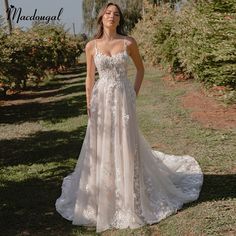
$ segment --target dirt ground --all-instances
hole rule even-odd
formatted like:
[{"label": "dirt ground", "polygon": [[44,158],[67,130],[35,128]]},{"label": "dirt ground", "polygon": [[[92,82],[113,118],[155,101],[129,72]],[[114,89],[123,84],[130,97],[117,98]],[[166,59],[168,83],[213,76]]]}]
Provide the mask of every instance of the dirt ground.
[{"label": "dirt ground", "polygon": [[172,89],[179,87],[183,87],[186,91],[185,95],[181,97],[181,102],[183,107],[190,110],[190,115],[192,119],[197,121],[201,123],[204,127],[208,128],[219,129],[236,129],[236,104],[227,105],[217,99],[217,93],[214,91],[207,91],[202,87],[196,88],[191,80],[186,80],[183,78],[177,78],[173,79],[170,75],[163,78],[166,86]]}]

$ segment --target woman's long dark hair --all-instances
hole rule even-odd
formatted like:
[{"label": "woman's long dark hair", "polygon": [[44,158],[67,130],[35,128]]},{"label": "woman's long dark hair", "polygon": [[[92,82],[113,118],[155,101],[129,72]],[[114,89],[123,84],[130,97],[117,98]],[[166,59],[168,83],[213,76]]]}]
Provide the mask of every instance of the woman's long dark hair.
[{"label": "woman's long dark hair", "polygon": [[97,17],[97,31],[95,35],[94,34],[94,39],[98,39],[101,38],[104,32],[103,24],[102,22],[102,18],[105,13],[106,9],[111,5],[112,5],[116,6],[118,10],[120,15],[120,19],[119,24],[116,29],[116,31],[117,33],[122,35],[127,36],[127,35],[124,30],[124,26],[125,20],[124,22],[124,17],[119,6],[117,4],[110,2],[108,3],[102,7]]}]

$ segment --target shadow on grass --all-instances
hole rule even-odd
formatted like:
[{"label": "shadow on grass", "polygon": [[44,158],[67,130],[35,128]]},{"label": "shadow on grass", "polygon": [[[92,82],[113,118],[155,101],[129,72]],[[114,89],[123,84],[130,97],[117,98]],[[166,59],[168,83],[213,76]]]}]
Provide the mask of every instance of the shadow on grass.
[{"label": "shadow on grass", "polygon": [[222,175],[222,174],[217,175],[211,174],[212,175],[208,174],[204,176],[204,180],[200,195],[198,199],[196,201],[185,204],[183,208],[180,210],[184,210],[184,209],[189,207],[190,206],[195,206],[203,202],[207,202],[224,200],[236,198],[236,190],[235,192],[236,186],[236,174],[226,174]]},{"label": "shadow on grass", "polygon": [[86,63],[82,62],[80,62],[78,67],[77,65],[76,65],[69,68],[65,71],[60,72],[58,73],[64,75],[73,74],[80,74],[86,71]]},{"label": "shadow on grass", "polygon": [[[42,132],[38,132],[30,137],[18,140],[9,140],[1,141],[0,145],[5,147],[1,151],[2,157],[1,161],[2,167],[6,166],[14,170],[14,166],[20,164],[29,166],[32,164],[45,164],[45,170],[40,170],[40,177],[30,177],[20,182],[15,175],[16,181],[2,180],[0,187],[1,196],[0,197],[0,231],[4,236],[13,235],[64,235],[71,235],[74,226],[68,221],[61,217],[55,210],[55,202],[61,193],[61,186],[63,177],[64,177],[73,171],[69,166],[63,165],[60,166],[60,162],[73,158],[77,161],[85,135],[86,125],[76,130],[71,132],[52,131]],[[86,228],[82,227],[78,229],[82,232],[86,232]],[[51,164],[47,167],[50,162],[55,162],[59,164]],[[25,175],[22,171],[18,174]]]},{"label": "shadow on grass", "polygon": [[204,182],[202,188],[202,189],[198,202],[201,202],[219,200],[231,198],[236,198],[236,174],[222,175],[218,174],[220,175],[205,175],[204,178]]},{"label": "shadow on grass", "polygon": [[[61,179],[72,170],[56,168],[50,170],[53,176],[43,179],[32,178],[21,182],[16,182],[8,181],[4,183],[5,186],[0,188],[3,203],[1,211],[1,232],[4,232],[4,235],[15,235],[20,232],[27,231],[32,235],[71,235],[72,230],[76,229],[77,233],[86,233],[86,227],[72,226],[71,221],[67,221],[58,214],[55,209],[55,200],[61,195]],[[199,202],[212,201],[218,201],[227,198],[235,197],[234,189],[236,175],[205,175],[205,182],[202,193],[198,202],[193,203],[197,205]],[[187,203],[184,208],[186,208]]]},{"label": "shadow on grass", "polygon": [[36,163],[58,162],[68,159],[66,158],[77,157],[83,142],[86,130],[86,126],[83,126],[71,132],[66,132],[54,130],[52,131],[38,132],[26,138],[6,140],[0,140],[1,152],[1,166],[12,166],[20,164],[26,164],[28,165]]},{"label": "shadow on grass", "polygon": [[[73,117],[76,117],[83,114],[87,114],[86,107],[86,95],[79,95],[71,97],[68,98],[64,98],[58,101],[50,101],[43,103],[36,102],[32,102],[24,104],[5,106],[0,108],[1,115],[0,119],[0,123],[5,124],[12,124],[16,123],[17,124],[25,122],[33,122],[42,120],[47,121],[54,123],[62,121],[61,120]],[[73,88],[67,90],[68,93],[72,91],[77,89]],[[60,94],[56,93],[60,96]]]},{"label": "shadow on grass", "polygon": [[[0,200],[0,234],[5,236],[10,235],[64,235],[71,235],[74,226],[59,215],[55,210],[55,202],[61,193],[61,189],[62,179],[72,171],[68,164],[63,164],[67,160],[73,158],[77,161],[84,138],[87,126],[81,126],[77,129],[69,132],[54,130],[36,132],[28,137],[8,140],[0,140],[1,151],[0,160],[2,168],[6,167],[10,169],[2,169],[4,178],[1,181],[0,189],[1,193]],[[36,121],[44,121],[56,123],[62,120],[86,114],[86,97],[84,93],[80,93],[85,91],[84,81],[85,63],[83,67],[73,68],[69,72],[62,73],[51,80],[46,85],[40,86],[37,90],[18,98],[27,100],[22,104],[17,104],[0,107],[1,116],[0,121],[3,124],[18,124],[23,122]],[[26,173],[22,170],[17,173],[17,165],[27,165],[26,169],[32,164],[44,164],[40,166],[35,165],[35,169],[40,171],[36,178],[34,174]],[[29,99],[42,98],[42,100],[35,102]],[[18,174],[24,177],[22,181],[18,178]],[[82,233],[87,229],[81,226]],[[15,175],[8,178],[9,173]],[[49,91],[55,89],[57,91]],[[42,168],[45,173],[42,173]],[[13,100],[17,97],[10,99]]]},{"label": "shadow on grass", "polygon": [[[80,83],[78,81],[71,83],[70,81],[69,85],[71,86],[67,86],[65,85],[60,87],[65,87],[63,88],[47,90],[41,88],[39,89],[45,92],[37,92],[23,93],[13,95],[10,99],[5,99],[5,101],[24,100],[26,100],[28,104],[29,103],[32,101],[29,100],[34,99],[42,98],[57,97],[64,96],[73,93],[85,92],[85,86],[84,81],[81,81],[82,84],[78,84]],[[11,106],[13,105],[11,105],[3,106],[7,108]],[[37,103],[36,101],[31,102],[33,103]]]},{"label": "shadow on grass", "polygon": [[[86,228],[73,226],[70,221],[67,221],[58,214],[55,209],[55,202],[61,193],[61,178],[53,178],[53,176],[48,179],[31,178],[20,182],[16,182],[8,181],[3,183],[5,187],[0,187],[1,197],[0,225],[1,235],[7,236],[18,235],[29,235],[36,236],[38,235],[47,236],[51,235],[56,236],[60,236],[71,235],[73,228],[77,228],[81,233],[86,232]],[[67,175],[71,170],[65,168],[62,172],[59,170],[61,176]],[[52,172],[57,173],[59,169],[55,168]]]},{"label": "shadow on grass", "polygon": [[[82,233],[87,232],[85,227],[78,228],[60,216],[55,209],[55,202],[61,193],[62,178],[72,172],[71,168],[65,165],[60,166],[60,162],[73,157],[77,161],[81,148],[86,130],[86,126],[83,126],[72,132],[52,131],[38,132],[30,137],[18,140],[9,140],[1,141],[0,145],[5,148],[1,149],[2,155],[2,167],[6,166],[9,168],[19,164],[24,164],[29,166],[32,164],[45,164],[45,170],[40,170],[40,177],[31,177],[19,182],[15,176],[16,181],[2,180],[0,187],[1,196],[0,197],[0,231],[4,236],[13,235],[58,235],[70,235],[74,227]],[[56,162],[55,167],[46,165],[51,162]]]},{"label": "shadow on grass", "polygon": [[[58,92],[62,91],[63,89],[69,86],[83,84],[85,83],[84,76],[81,76],[81,79],[78,75],[74,77],[76,78],[71,79],[65,78],[56,78],[52,79],[47,83],[37,88],[30,89],[29,91],[32,92],[33,95],[38,94],[39,96],[45,93],[46,94],[53,92],[58,90]],[[30,94],[28,94],[22,93],[17,95],[21,98],[26,95],[30,96]],[[78,92],[83,91],[85,91],[85,89],[81,90],[78,90]],[[21,97],[19,96],[21,95]]]},{"label": "shadow on grass", "polygon": [[[4,124],[8,124],[21,123],[28,121],[29,122],[40,121],[38,120],[48,121],[52,123],[60,122],[61,120],[73,117],[76,117],[80,115],[87,114],[86,107],[86,98],[85,91],[84,76],[80,76],[84,79],[79,79],[79,74],[75,75],[76,78],[70,79],[70,75],[65,73],[64,77],[59,78],[55,78],[49,81],[48,84],[40,86],[36,91],[31,91],[30,93],[26,93],[18,94],[6,100],[10,100],[14,101],[14,103],[0,107],[0,111],[1,115],[0,119],[0,123]],[[75,69],[75,72],[79,73],[84,72],[84,69]],[[35,101],[32,99],[37,99]]]},{"label": "shadow on grass", "polygon": [[[86,75],[84,74],[86,71],[86,64],[84,63],[80,63],[79,66],[73,67],[75,68],[70,68],[65,72],[56,75],[48,82],[37,87],[28,85],[28,86],[25,90],[20,93],[15,94],[6,96],[7,97],[0,98],[4,101],[10,101],[20,99],[31,99],[40,97],[44,97],[53,96],[58,91],[49,91],[52,90],[58,90],[66,86],[76,84],[83,83],[84,85]],[[82,87],[78,87],[78,92],[81,91],[85,91],[85,86],[80,86]],[[43,92],[44,93],[40,93],[38,92]]]}]

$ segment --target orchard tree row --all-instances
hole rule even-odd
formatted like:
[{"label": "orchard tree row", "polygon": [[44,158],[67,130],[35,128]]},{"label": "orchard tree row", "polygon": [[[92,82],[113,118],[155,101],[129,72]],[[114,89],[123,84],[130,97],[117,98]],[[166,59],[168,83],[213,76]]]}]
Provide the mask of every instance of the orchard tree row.
[{"label": "orchard tree row", "polygon": [[10,90],[20,91],[26,88],[28,83],[37,85],[47,74],[53,73],[76,64],[79,57],[83,50],[85,42],[85,38],[80,35],[75,37],[65,31],[63,25],[49,25],[37,23],[32,26],[28,31],[24,31],[19,28],[14,29],[11,34],[7,34],[3,24],[0,28],[0,91],[1,95],[5,95]]}]

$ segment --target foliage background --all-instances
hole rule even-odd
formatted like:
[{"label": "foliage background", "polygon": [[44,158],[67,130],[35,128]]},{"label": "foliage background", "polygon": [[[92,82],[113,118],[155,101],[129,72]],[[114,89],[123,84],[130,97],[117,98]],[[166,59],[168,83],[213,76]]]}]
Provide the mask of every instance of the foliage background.
[{"label": "foliage background", "polygon": [[[190,0],[184,3],[181,1],[170,1],[136,0],[132,1],[116,0],[123,12],[126,20],[125,28],[126,32],[137,40],[141,54],[144,60],[152,65],[160,65],[171,71],[173,75],[181,73],[187,78],[194,78],[209,87],[216,86],[225,86],[229,91],[236,89],[236,0],[228,0],[224,1],[218,0],[211,1],[195,0]],[[96,29],[96,18],[100,9],[108,1],[102,0],[83,0],[84,27],[88,33],[88,36],[81,35],[73,36],[64,30],[62,25],[53,25],[34,24],[32,28],[25,32],[18,28],[13,31],[11,35],[6,34],[2,18],[0,18],[0,89],[2,94],[6,94],[7,89],[13,89],[20,90],[26,88],[29,81],[37,85],[42,79],[53,71],[75,65],[80,55],[83,51],[88,38],[91,38]],[[180,9],[176,11],[176,6],[177,2],[182,3]]]},{"label": "foliage background", "polygon": [[30,84],[38,84],[45,76],[61,69],[75,65],[80,55],[83,51],[85,39],[80,35],[75,37],[65,31],[62,25],[55,25],[51,24],[47,25],[38,23],[33,25],[33,27],[26,31],[21,30],[20,28],[15,28],[11,34],[6,34],[4,27],[0,28],[0,88],[3,95],[10,89],[14,89],[19,90],[26,89],[28,82],[33,82]]},{"label": "foliage background", "polygon": [[236,89],[236,0],[220,1],[216,1],[190,1],[183,6],[180,11],[174,11],[169,4],[154,7],[145,0],[145,14],[142,20],[138,22],[132,32],[132,34],[138,41],[139,46],[144,59],[154,65],[162,64],[166,68],[171,67],[173,73],[182,71],[186,77],[193,78],[203,82],[207,85],[227,86],[232,89]]}]

